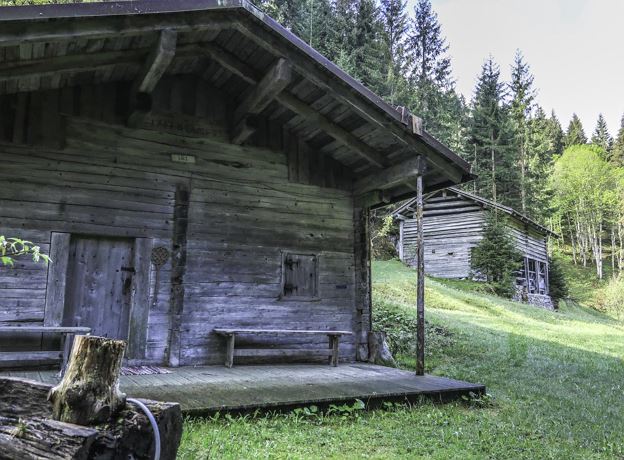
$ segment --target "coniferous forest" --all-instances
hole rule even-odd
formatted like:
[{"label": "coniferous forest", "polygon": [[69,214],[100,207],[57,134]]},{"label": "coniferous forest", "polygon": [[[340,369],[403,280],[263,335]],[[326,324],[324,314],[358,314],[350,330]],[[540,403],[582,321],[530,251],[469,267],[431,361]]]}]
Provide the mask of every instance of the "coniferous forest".
[{"label": "coniferous forest", "polygon": [[520,49],[515,52],[509,81],[504,81],[494,56],[485,56],[470,101],[456,90],[448,44],[441,24],[430,0],[419,0],[411,12],[404,0],[282,0],[255,0],[257,6],[279,21],[305,41],[392,104],[405,107],[423,119],[425,129],[469,161],[478,179],[465,186],[469,191],[509,206],[548,226],[563,238],[557,243],[569,245],[575,263],[594,266],[598,277],[603,278],[603,263],[610,264],[614,274],[624,269],[624,117],[615,138],[610,134],[603,116],[599,116],[594,133],[587,133],[575,113],[565,130],[554,111],[540,106],[536,101],[538,85]]}]

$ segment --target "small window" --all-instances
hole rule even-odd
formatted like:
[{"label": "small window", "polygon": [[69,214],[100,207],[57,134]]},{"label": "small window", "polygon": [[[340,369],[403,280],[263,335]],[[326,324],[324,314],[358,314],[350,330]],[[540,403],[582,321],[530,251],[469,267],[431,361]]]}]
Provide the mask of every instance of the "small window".
[{"label": "small window", "polygon": [[282,275],[282,291],[281,298],[286,299],[301,299],[310,300],[317,299],[319,295],[318,284],[318,256],[309,254],[305,254],[283,253]]}]

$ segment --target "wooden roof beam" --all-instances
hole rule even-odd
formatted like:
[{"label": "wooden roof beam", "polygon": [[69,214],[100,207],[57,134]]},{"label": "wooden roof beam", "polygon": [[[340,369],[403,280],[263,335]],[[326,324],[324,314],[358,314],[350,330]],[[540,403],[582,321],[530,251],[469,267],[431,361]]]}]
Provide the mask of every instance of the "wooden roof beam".
[{"label": "wooden roof beam", "polygon": [[176,53],[177,32],[169,29],[161,31],[157,42],[149,56],[145,62],[143,67],[138,76],[134,79],[133,92],[142,93],[152,93],[158,83],[171,63]]},{"label": "wooden roof beam", "polygon": [[134,80],[130,95],[131,113],[128,119],[128,125],[132,127],[137,127],[145,116],[151,109],[151,94],[173,60],[176,52],[177,34],[174,30],[166,29],[161,31],[156,44],[145,61],[141,70]]},{"label": "wooden roof beam", "polygon": [[239,60],[231,54],[220,47],[212,43],[204,43],[198,45],[199,51],[203,53],[226,69],[240,78],[249,84],[256,85],[259,79],[256,75],[256,71],[242,61]]},{"label": "wooden roof beam", "polygon": [[345,145],[372,164],[378,168],[383,168],[387,163],[380,153],[359,139],[348,131],[339,126],[317,111],[291,94],[286,93],[282,93],[276,99],[290,110],[316,125],[339,142]]},{"label": "wooden roof beam", "polygon": [[[121,64],[142,64],[155,48],[138,48],[126,50],[86,53],[27,60],[0,62],[0,82],[12,79],[42,76],[59,72],[68,73],[90,71]],[[198,53],[198,47],[193,44],[176,47],[175,56],[190,56]]]},{"label": "wooden roof beam", "polygon": [[5,23],[0,27],[0,44],[5,47],[37,42],[64,42],[78,40],[116,38],[129,37],[152,33],[160,30],[173,29],[180,33],[188,32],[217,31],[233,28],[232,20],[216,18],[211,11],[197,11],[190,17],[182,19],[174,14],[142,15],[138,14],[81,18],[78,23],[71,23],[72,18],[66,18],[49,21],[40,20],[25,23],[20,21]]},{"label": "wooden roof beam", "polygon": [[291,81],[292,77],[291,66],[285,59],[280,58],[242,101],[234,112],[233,119],[234,124],[233,133],[231,139],[233,143],[241,144],[255,131],[250,123],[247,122],[247,117],[259,114],[263,110],[286,88]]},{"label": "wooden roof beam", "polygon": [[426,160],[420,155],[403,162],[387,168],[382,171],[364,177],[356,181],[354,187],[354,194],[361,195],[376,190],[384,190],[408,182],[413,179],[424,174],[426,170]]},{"label": "wooden roof beam", "polygon": [[0,81],[4,81],[17,78],[42,76],[59,72],[87,71],[118,64],[128,64],[137,63],[148,54],[148,49],[143,48],[131,50],[102,52],[95,53],[70,55],[29,60],[12,61],[0,63]]},{"label": "wooden roof beam", "polygon": [[[377,126],[381,126],[390,131],[396,139],[419,154],[426,154],[430,166],[442,172],[454,183],[460,183],[464,175],[464,171],[450,159],[444,158],[444,154],[436,151],[437,148],[442,152],[449,151],[446,147],[427,133],[423,131],[417,119],[409,131],[394,121],[390,120],[388,114],[383,114],[361,98],[354,97],[353,90],[346,85],[336,84],[334,78],[319,70],[318,63],[305,59],[301,59],[301,55],[296,50],[284,43],[278,38],[266,32],[253,29],[245,22],[240,21],[234,24],[239,31],[254,42],[272,53],[280,55],[290,59],[298,73],[304,76],[329,93],[342,103],[351,107],[366,120]],[[353,79],[339,70],[339,78],[348,81],[353,81]],[[310,54],[316,55],[318,60],[329,61],[314,51],[309,51]],[[371,97],[377,97],[364,87],[361,91],[370,93]],[[461,161],[468,165],[463,160],[457,158],[457,161]]]},{"label": "wooden roof beam", "polygon": [[[349,132],[337,125],[305,103],[289,93],[283,92],[276,97],[278,102],[293,112],[314,123],[321,129],[377,167],[382,169],[387,164],[382,155]],[[202,45],[200,48],[214,60],[234,74],[249,83],[255,84],[258,80],[254,70],[246,64],[218,46],[211,43]],[[237,126],[234,131],[243,131],[243,126]]]}]

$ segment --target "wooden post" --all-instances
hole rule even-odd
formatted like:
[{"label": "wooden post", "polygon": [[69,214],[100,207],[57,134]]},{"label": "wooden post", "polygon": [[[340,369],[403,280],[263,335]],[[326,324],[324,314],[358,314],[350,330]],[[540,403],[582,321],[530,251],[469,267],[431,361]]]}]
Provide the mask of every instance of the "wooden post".
[{"label": "wooden post", "polygon": [[340,335],[329,335],[329,347],[332,351],[331,352],[330,365],[334,367],[338,366],[339,350],[339,343]]},{"label": "wooden post", "polygon": [[63,377],[59,384],[50,390],[49,399],[53,405],[53,418],[60,421],[82,425],[88,425],[107,421],[121,408],[125,407],[125,395],[119,389],[119,377],[125,346],[125,341],[92,336],[84,336],[80,335],[75,337],[70,359]]},{"label": "wooden post", "polygon": [[182,324],[182,318],[185,294],[184,277],[186,271],[188,219],[190,202],[190,182],[176,184],[175,203],[173,219],[172,251],[171,256],[171,284],[170,307],[171,324],[166,358],[168,363],[171,367],[178,367],[180,364]]},{"label": "wooden post", "polygon": [[233,367],[234,354],[235,346],[235,334],[231,333],[226,336],[226,359],[225,366],[229,368]]},{"label": "wooden post", "polygon": [[423,212],[423,177],[422,172],[417,177],[416,221],[417,227],[417,289],[416,296],[417,318],[417,352],[416,375],[424,375],[424,357],[425,335],[424,308],[424,296],[425,292],[424,285],[424,277],[425,273],[424,260]]}]

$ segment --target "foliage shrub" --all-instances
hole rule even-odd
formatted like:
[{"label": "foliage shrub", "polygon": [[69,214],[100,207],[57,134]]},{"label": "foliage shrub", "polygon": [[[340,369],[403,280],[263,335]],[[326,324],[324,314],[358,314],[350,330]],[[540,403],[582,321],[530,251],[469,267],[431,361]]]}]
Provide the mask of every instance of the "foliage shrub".
[{"label": "foliage shrub", "polygon": [[[416,334],[417,320],[415,310],[411,311],[389,302],[382,300],[378,300],[373,307],[373,330],[386,331],[388,344],[393,356],[406,355],[414,356],[416,352]],[[430,350],[438,350],[448,347],[452,344],[452,336],[451,332],[442,327],[431,324],[425,321],[425,354],[428,355]]]},{"label": "foliage shrub", "polygon": [[42,261],[46,263],[50,262],[49,257],[41,252],[40,247],[28,241],[17,238],[6,238],[4,235],[0,235],[0,266],[14,266],[14,259],[24,256],[31,256],[34,262],[38,262]]},{"label": "foliage shrub", "polygon": [[506,227],[504,218],[499,217],[496,213],[490,213],[486,221],[483,238],[478,245],[473,248],[471,258],[471,268],[475,278],[484,279],[492,288],[497,295],[510,298],[514,295],[515,273],[521,266],[522,259],[520,253],[515,249],[513,238]]},{"label": "foliage shrub", "polygon": [[397,227],[391,215],[378,215],[374,210],[371,215],[370,222],[371,244],[372,254],[373,260],[390,260],[398,257],[396,246],[399,236]]},{"label": "foliage shrub", "polygon": [[624,274],[620,273],[617,277],[613,277],[608,283],[605,288],[601,290],[597,296],[597,305],[599,309],[614,315],[620,320],[624,315]]}]

